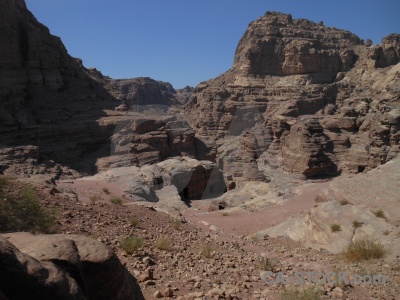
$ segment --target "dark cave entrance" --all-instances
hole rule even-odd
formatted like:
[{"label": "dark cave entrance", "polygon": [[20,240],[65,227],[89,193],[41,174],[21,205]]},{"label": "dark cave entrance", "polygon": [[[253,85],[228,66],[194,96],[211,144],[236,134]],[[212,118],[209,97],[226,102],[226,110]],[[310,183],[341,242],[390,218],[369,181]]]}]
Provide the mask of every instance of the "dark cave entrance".
[{"label": "dark cave entrance", "polygon": [[189,191],[188,187],[186,187],[183,189],[184,190],[180,192],[179,195],[180,196],[182,200],[189,200]]},{"label": "dark cave entrance", "polygon": [[361,173],[365,171],[366,167],[364,166],[358,166],[357,170],[359,174],[360,173]]}]

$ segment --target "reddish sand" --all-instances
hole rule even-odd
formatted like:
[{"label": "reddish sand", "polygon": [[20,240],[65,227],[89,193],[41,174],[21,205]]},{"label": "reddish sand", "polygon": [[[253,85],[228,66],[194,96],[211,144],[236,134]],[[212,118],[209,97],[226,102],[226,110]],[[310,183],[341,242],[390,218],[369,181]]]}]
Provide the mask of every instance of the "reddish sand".
[{"label": "reddish sand", "polygon": [[[192,201],[192,207],[182,213],[188,222],[202,229],[214,231],[218,230],[220,234],[231,235],[249,235],[253,233],[276,225],[303,211],[307,211],[315,205],[314,201],[316,196],[329,186],[329,181],[322,183],[315,183],[304,187],[301,193],[291,198],[282,204],[272,204],[266,208],[251,212],[243,209],[239,208],[230,212],[225,217],[222,211],[208,212],[204,209],[209,206],[210,200]],[[58,182],[58,189],[75,192],[79,195],[79,200],[88,203],[93,195],[98,195],[101,199],[95,201],[107,202],[113,197],[121,197],[125,202],[129,202],[125,196],[123,188],[117,184],[108,182],[92,180],[73,180],[65,182]]]}]

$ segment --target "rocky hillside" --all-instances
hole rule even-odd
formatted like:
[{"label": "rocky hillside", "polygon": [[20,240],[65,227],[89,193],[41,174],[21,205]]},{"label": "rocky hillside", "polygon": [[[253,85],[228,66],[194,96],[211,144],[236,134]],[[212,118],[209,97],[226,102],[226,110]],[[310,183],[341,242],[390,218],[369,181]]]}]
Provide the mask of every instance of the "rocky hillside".
[{"label": "rocky hillside", "polygon": [[2,29],[0,39],[0,172],[19,174],[49,173],[66,176],[77,176],[76,170],[82,173],[97,173],[96,163],[99,158],[109,156],[112,151],[110,137],[122,127],[117,125],[132,118],[125,113],[134,106],[140,106],[154,104],[167,107],[184,103],[191,96],[191,88],[176,90],[168,83],[158,81],[148,78],[139,78],[123,80],[114,80],[102,74],[94,68],[88,69],[84,68],[80,59],[71,58],[60,39],[50,34],[48,28],[38,22],[28,10],[23,0],[1,0],[0,5],[0,25]]},{"label": "rocky hillside", "polygon": [[[20,130],[27,126],[34,126],[50,124],[70,119],[73,115],[87,107],[91,107],[97,114],[101,113],[101,108],[106,108],[105,103],[98,102],[113,100],[100,83],[101,78],[92,78],[91,74],[84,69],[79,59],[75,59],[68,55],[67,51],[59,38],[50,34],[48,29],[37,21],[35,17],[28,11],[23,0],[12,1],[8,0],[1,0],[1,25],[2,29],[0,53],[1,114],[0,123],[1,132],[7,132],[15,130]],[[109,102],[107,107],[113,107]]]},{"label": "rocky hillside", "polygon": [[[400,95],[399,34],[392,34],[384,38],[381,45],[371,46],[370,40],[365,43],[352,33],[302,19],[295,20],[289,15],[273,12],[269,12],[249,25],[236,50],[233,67],[221,76],[202,83],[195,88],[194,93],[186,107],[187,116],[198,137],[209,146],[208,151],[216,156],[221,168],[233,176],[233,181],[243,181],[243,169],[253,170],[248,178],[263,180],[257,173],[258,169],[271,170],[278,169],[309,176],[360,172],[371,169],[392,159],[399,153]],[[221,140],[229,140],[228,145]]]}]

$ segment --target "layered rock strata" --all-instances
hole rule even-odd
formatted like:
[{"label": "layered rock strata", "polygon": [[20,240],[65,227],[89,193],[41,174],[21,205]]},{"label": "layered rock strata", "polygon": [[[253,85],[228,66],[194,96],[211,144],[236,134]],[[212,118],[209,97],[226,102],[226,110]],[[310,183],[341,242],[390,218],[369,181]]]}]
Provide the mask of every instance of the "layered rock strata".
[{"label": "layered rock strata", "polygon": [[[51,35],[48,29],[37,21],[35,17],[29,12],[23,0],[5,0],[0,3],[0,24],[2,29],[0,53],[0,144],[1,150],[0,171],[16,174],[54,173],[54,169],[45,161],[52,160],[50,165],[59,164],[64,165],[62,172],[55,171],[57,176],[71,176],[71,169],[75,169],[82,173],[94,174],[98,171],[96,165],[98,159],[109,156],[111,151],[111,137],[122,124],[134,120],[125,114],[134,107],[152,104],[164,106],[181,105],[191,94],[191,87],[176,91],[169,83],[157,81],[149,78],[140,78],[121,80],[114,80],[102,74],[94,68],[87,69],[82,65],[82,61],[71,57],[58,37]],[[19,153],[30,153],[33,148],[38,156],[33,159],[28,155],[22,157]],[[165,158],[164,151],[159,156],[158,161]],[[171,155],[177,155],[177,151],[171,149]],[[158,138],[155,133],[151,139]]]},{"label": "layered rock strata", "polygon": [[[269,11],[264,16],[251,23],[240,41],[235,53],[233,68],[220,76],[202,83],[195,88],[194,93],[186,107],[188,119],[196,132],[196,136],[208,146],[208,151],[222,160],[234,160],[237,152],[248,152],[240,157],[249,167],[254,165],[254,152],[259,152],[256,157],[259,169],[277,169],[302,174],[308,176],[363,172],[385,163],[399,154],[399,92],[398,35],[394,34],[384,37],[382,45],[371,47],[371,43],[366,44],[352,33],[302,19],[295,20],[289,15]],[[255,132],[253,146],[238,143],[231,158],[227,157],[223,140],[242,135],[245,140],[251,130]],[[230,175],[236,173],[235,168],[225,168]]]}]

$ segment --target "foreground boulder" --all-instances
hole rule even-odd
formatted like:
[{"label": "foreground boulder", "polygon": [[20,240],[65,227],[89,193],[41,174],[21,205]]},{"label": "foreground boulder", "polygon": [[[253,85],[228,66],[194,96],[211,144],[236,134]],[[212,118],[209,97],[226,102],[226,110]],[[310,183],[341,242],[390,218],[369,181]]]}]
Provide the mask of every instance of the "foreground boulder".
[{"label": "foreground boulder", "polygon": [[93,239],[77,235],[35,235],[23,232],[6,234],[0,237],[0,291],[10,299],[144,299],[135,278],[124,268],[111,248]]}]

